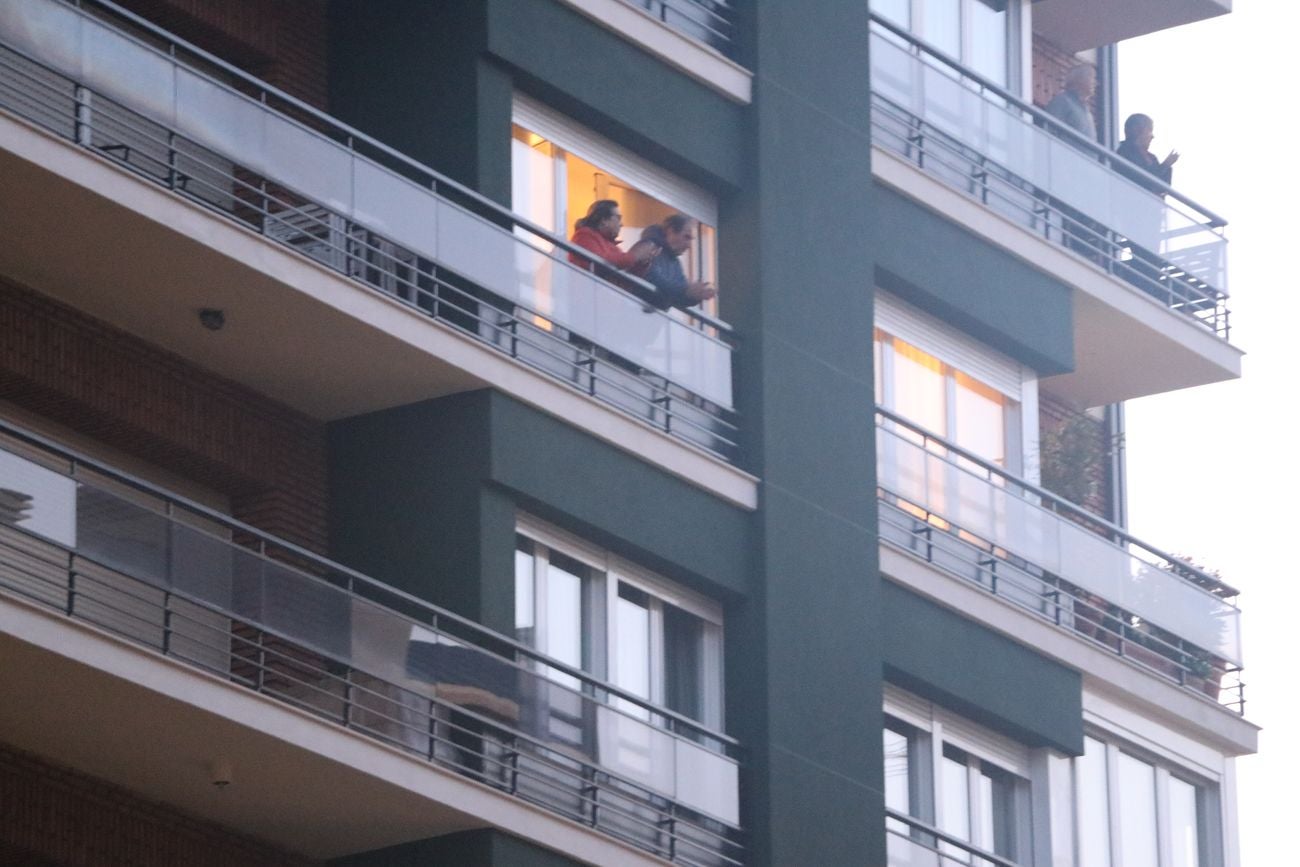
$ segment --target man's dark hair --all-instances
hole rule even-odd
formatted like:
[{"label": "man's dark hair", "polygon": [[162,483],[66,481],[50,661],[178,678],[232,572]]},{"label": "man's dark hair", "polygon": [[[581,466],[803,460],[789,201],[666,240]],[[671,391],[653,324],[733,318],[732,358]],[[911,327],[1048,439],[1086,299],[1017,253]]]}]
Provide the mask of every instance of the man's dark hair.
[{"label": "man's dark hair", "polygon": [[1124,123],[1124,135],[1126,139],[1134,139],[1139,131],[1143,128],[1149,125],[1153,125],[1153,121],[1151,117],[1140,113],[1136,113],[1129,116]]},{"label": "man's dark hair", "polygon": [[679,213],[674,213],[663,219],[661,224],[666,231],[671,231],[679,233],[685,230],[691,223],[691,218]]},{"label": "man's dark hair", "polygon": [[576,221],[575,230],[584,226],[594,229],[601,223],[608,219],[619,206],[617,201],[608,199],[594,201],[585,216]]}]

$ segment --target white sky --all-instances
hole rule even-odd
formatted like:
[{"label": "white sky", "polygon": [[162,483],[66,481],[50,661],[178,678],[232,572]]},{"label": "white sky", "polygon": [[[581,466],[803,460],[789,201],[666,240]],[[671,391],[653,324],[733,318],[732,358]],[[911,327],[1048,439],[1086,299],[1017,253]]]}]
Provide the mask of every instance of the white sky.
[{"label": "white sky", "polygon": [[1175,168],[1174,186],[1228,220],[1232,342],[1247,351],[1242,379],[1129,403],[1130,529],[1159,548],[1191,556],[1242,590],[1247,718],[1263,727],[1260,755],[1238,760],[1242,867],[1300,862],[1292,838],[1300,765],[1300,671],[1300,628],[1300,570],[1291,558],[1291,533],[1300,532],[1300,455],[1289,435],[1300,413],[1300,284],[1290,266],[1300,255],[1291,221],[1297,202],[1298,112],[1300,5],[1292,0],[1235,0],[1233,14],[1122,43],[1119,56],[1119,116],[1140,111],[1154,117],[1156,137],[1151,149],[1162,157],[1173,146],[1184,155]]}]

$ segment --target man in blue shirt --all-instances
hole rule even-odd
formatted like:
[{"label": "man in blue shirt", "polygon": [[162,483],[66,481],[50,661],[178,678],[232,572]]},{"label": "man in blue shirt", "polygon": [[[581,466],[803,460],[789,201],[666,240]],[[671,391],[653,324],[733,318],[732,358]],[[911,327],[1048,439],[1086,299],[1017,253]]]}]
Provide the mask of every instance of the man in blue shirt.
[{"label": "man in blue shirt", "polygon": [[647,227],[642,234],[642,242],[648,241],[659,246],[659,253],[652,259],[643,277],[657,289],[656,297],[649,299],[654,306],[662,310],[674,307],[685,309],[715,297],[717,292],[708,282],[688,280],[679,258],[690,246],[695,237],[695,222],[682,214],[673,214],[666,218],[661,223]]}]

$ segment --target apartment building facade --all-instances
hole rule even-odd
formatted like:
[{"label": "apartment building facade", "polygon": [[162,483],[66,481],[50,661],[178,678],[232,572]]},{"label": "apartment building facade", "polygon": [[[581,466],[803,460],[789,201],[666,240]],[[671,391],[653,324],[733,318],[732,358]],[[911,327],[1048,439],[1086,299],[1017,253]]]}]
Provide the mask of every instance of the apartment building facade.
[{"label": "apartment building facade", "polygon": [[[0,679],[0,857],[31,864],[802,864],[1236,866],[1234,758],[1256,750],[1256,729],[1244,716],[1239,609],[1230,583],[1124,529],[1123,400],[1238,377],[1241,351],[1230,342],[1223,218],[1115,157],[1115,42],[1230,11],[1227,0],[899,0],[847,3],[698,0],[282,0],[9,0],[0,18]],[[612,271],[569,241],[575,221],[598,199],[619,202],[625,246],[673,213],[691,219],[684,272],[719,287],[718,298],[692,310],[658,309],[641,277]],[[1066,128],[1041,109],[1079,62],[1097,67],[1096,140]]]}]

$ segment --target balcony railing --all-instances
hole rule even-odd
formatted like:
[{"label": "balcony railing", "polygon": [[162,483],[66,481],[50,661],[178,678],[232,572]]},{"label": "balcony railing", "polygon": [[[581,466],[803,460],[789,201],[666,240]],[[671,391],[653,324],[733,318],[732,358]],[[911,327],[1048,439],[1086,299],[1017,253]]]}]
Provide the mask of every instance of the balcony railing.
[{"label": "balcony railing", "polygon": [[883,408],[877,407],[878,486],[881,541],[921,558],[1182,685],[1245,712],[1240,672],[1242,659],[1237,591],[1206,572],[1143,542],[1122,529],[1026,481]]},{"label": "balcony railing", "polygon": [[728,0],[623,0],[628,4],[645,10],[657,19],[684,34],[715,49],[732,60],[736,59],[735,32],[735,14]]},{"label": "balcony railing", "polygon": [[462,618],[240,522],[70,452],[38,436],[0,424],[0,590],[86,622],[460,773],[681,864],[737,865],[744,859],[738,824],[738,745],[733,739]]},{"label": "balcony railing", "polygon": [[959,867],[1019,867],[1018,862],[985,850],[904,813],[886,808],[887,850],[887,867]]},{"label": "balcony railing", "polygon": [[620,277],[625,290],[568,261],[570,254],[598,263],[590,254],[331,117],[184,42],[114,4],[97,0],[13,0],[0,5],[0,107],[249,228],[620,410],[725,458],[734,456],[736,427],[732,405],[730,328],[699,312],[667,314],[645,304],[654,287],[630,275]]},{"label": "balcony railing", "polygon": [[1061,244],[1175,310],[1184,313],[1226,339],[1228,332],[1225,220],[1113,153],[1103,148],[879,16],[871,16],[871,78],[873,143],[917,165],[920,169],[1051,242]]}]

